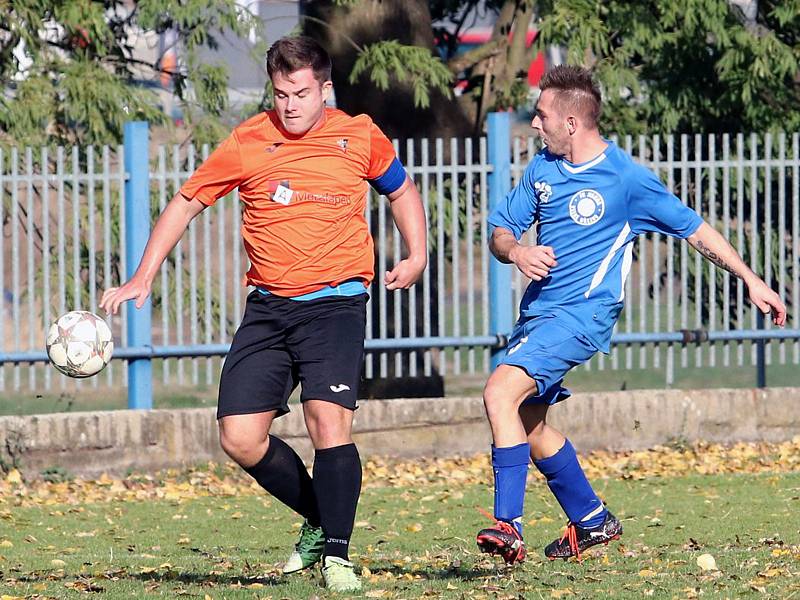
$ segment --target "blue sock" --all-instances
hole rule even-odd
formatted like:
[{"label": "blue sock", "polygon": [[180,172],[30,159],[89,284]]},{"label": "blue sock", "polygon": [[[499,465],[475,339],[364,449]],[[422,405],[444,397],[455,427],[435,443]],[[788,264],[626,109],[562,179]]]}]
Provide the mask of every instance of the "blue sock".
[{"label": "blue sock", "polygon": [[548,486],[571,522],[586,528],[592,528],[601,525],[606,516],[607,511],[593,490],[580,466],[573,445],[566,439],[564,446],[553,456],[534,461],[534,465],[546,478]]},{"label": "blue sock", "polygon": [[522,517],[527,473],[530,460],[530,448],[527,442],[510,447],[498,448],[492,445],[492,462],[495,480],[494,515],[498,520],[505,521],[513,524],[522,536]]}]

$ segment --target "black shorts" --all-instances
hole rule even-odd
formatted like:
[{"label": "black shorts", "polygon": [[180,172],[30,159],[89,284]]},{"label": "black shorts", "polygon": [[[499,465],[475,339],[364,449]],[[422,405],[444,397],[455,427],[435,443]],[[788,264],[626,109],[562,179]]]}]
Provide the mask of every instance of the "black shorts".
[{"label": "black shorts", "polygon": [[288,399],[295,386],[301,385],[301,401],[312,399],[329,401],[355,411],[363,359],[367,295],[326,297],[307,301],[298,301],[253,291],[247,299],[244,317],[234,337],[221,374],[217,419],[229,415],[248,414],[277,410],[277,417],[289,412]]}]

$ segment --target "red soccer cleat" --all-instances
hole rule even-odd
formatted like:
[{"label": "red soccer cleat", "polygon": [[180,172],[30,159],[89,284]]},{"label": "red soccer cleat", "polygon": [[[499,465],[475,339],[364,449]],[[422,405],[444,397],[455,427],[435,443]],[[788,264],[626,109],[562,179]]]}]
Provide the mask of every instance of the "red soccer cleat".
[{"label": "red soccer cleat", "polygon": [[506,564],[510,565],[524,561],[526,554],[526,548],[522,537],[514,526],[507,522],[501,521],[497,521],[494,526],[481,530],[477,535],[477,544],[481,551],[493,555],[500,555]]}]

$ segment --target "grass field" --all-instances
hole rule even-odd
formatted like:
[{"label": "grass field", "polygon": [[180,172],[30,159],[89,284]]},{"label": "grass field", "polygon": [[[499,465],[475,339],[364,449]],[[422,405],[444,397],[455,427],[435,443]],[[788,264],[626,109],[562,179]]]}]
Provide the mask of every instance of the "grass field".
[{"label": "grass field", "polygon": [[[620,543],[589,551],[582,562],[546,561],[540,548],[561,532],[562,516],[540,477],[530,474],[525,519],[530,559],[512,570],[476,551],[474,532],[489,522],[474,507],[491,508],[490,467],[485,455],[468,459],[403,462],[371,461],[365,465],[365,483],[353,540],[353,557],[363,570],[365,586],[361,597],[374,598],[681,598],[800,597],[800,441],[778,445],[757,445],[677,447],[621,454],[596,453],[581,459],[600,493],[622,520],[626,531]],[[333,597],[320,587],[317,569],[283,578],[276,567],[290,550],[300,523],[289,511],[257,489],[230,465],[208,465],[199,469],[85,482],[54,474],[51,482],[23,482],[14,470],[0,482],[0,598],[76,598],[86,594],[104,598],[302,599]],[[703,570],[696,562],[703,553],[714,557],[717,569]]]}]

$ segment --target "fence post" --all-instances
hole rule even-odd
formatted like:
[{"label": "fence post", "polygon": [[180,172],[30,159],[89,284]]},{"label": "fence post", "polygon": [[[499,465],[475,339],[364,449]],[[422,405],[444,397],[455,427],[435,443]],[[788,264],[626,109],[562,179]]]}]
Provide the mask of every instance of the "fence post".
[{"label": "fence post", "polygon": [[[487,115],[488,141],[488,159],[493,168],[488,177],[489,209],[490,211],[504,200],[511,187],[511,168],[510,114],[506,112],[494,112]],[[489,266],[489,287],[490,335],[508,335],[513,327],[512,286],[512,266],[501,263],[492,255]],[[505,353],[505,349],[492,349],[491,368],[495,370]]]},{"label": "fence post", "polygon": [[[138,121],[124,123],[124,164],[127,177],[125,184],[126,279],[131,279],[142,257],[150,232],[149,161],[149,131],[147,122]],[[128,409],[152,409],[152,364],[149,358],[129,359],[128,366]],[[128,345],[134,347],[152,347],[151,330],[151,317],[152,307],[150,297],[138,311],[130,301],[127,306],[127,323]]]}]

